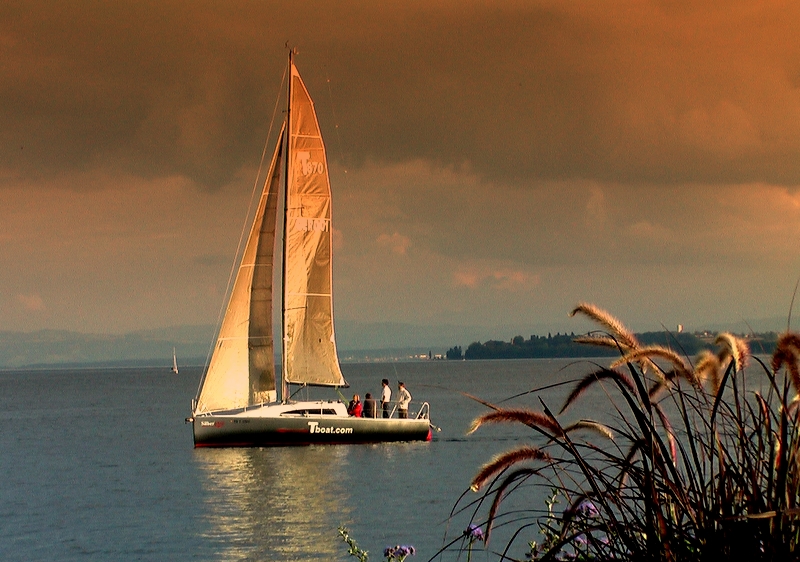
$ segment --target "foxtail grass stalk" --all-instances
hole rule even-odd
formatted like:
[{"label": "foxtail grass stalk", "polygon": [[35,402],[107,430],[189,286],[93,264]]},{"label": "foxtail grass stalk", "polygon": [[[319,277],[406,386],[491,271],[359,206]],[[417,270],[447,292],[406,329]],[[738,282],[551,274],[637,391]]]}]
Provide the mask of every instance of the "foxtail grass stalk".
[{"label": "foxtail grass stalk", "polygon": [[[520,424],[533,429],[532,442],[503,453],[482,467],[473,480],[471,489],[480,495],[475,517],[487,499],[485,539],[487,543],[494,523],[503,517],[503,501],[511,494],[524,493],[520,483],[531,480],[549,488],[569,502],[563,514],[550,509],[536,524],[545,540],[529,540],[529,557],[537,561],[558,559],[691,561],[716,560],[794,560],[800,558],[800,428],[797,421],[800,410],[800,334],[784,333],[768,364],[750,355],[746,340],[724,332],[715,339],[716,352],[703,350],[694,361],[665,346],[642,346],[631,332],[607,311],[583,302],[570,313],[594,320],[603,331],[579,337],[575,341],[619,349],[619,358],[579,379],[555,415],[540,399],[541,409],[507,408],[491,405],[492,411],[474,420],[470,433],[497,424]],[[603,387],[609,404],[604,413],[612,419],[565,419],[581,406],[587,392],[598,385]],[[532,530],[530,517],[519,517],[520,524],[501,555],[511,557],[514,541]]]}]

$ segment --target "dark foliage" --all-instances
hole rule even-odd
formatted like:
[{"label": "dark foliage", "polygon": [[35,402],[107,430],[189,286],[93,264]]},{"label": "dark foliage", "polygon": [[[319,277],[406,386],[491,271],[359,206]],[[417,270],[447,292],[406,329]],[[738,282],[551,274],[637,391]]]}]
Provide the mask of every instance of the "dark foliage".
[{"label": "dark foliage", "polygon": [[[571,392],[557,416],[543,402],[541,410],[495,409],[474,421],[474,429],[488,423],[523,423],[533,431],[534,443],[503,453],[480,469],[471,488],[481,494],[474,517],[486,523],[486,543],[495,525],[524,522],[499,554],[503,559],[521,559],[517,540],[528,539],[526,558],[537,560],[627,560],[679,561],[734,560],[779,561],[800,559],[800,429],[797,423],[800,374],[800,334],[785,334],[779,339],[770,366],[750,356],[747,342],[730,334],[721,334],[714,339],[715,354],[701,347],[694,363],[686,360],[687,349],[672,342],[669,348],[640,341],[609,314],[591,305],[581,304],[573,312],[596,320],[605,331],[584,339],[610,349],[615,343],[618,360],[586,374]],[[502,501],[511,493],[524,493],[523,481],[554,490],[545,516],[502,513]],[[595,398],[587,411],[609,418],[566,423],[563,418],[579,408],[588,391],[601,388],[609,404],[600,409]],[[555,509],[556,497],[567,506],[560,512]]]},{"label": "dark foliage", "polygon": [[[618,353],[616,349],[590,347],[575,341],[575,333],[543,336],[531,335],[527,341],[523,336],[516,336],[509,341],[490,340],[484,343],[476,342],[471,343],[463,354],[464,359],[508,359],[543,358],[611,357]],[[694,355],[705,349],[713,349],[713,337],[703,334],[680,332],[682,333],[663,332],[647,332],[635,335],[642,346],[656,345],[667,346],[685,355]],[[774,351],[777,338],[776,333],[755,334],[748,338],[755,353],[768,354]],[[447,352],[447,359],[462,359],[460,345]]]}]

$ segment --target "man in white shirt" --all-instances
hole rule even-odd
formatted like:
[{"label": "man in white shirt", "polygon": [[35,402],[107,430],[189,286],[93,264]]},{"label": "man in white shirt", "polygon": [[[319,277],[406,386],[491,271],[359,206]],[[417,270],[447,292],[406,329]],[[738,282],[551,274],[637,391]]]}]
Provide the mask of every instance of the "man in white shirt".
[{"label": "man in white shirt", "polygon": [[381,403],[383,411],[383,418],[390,418],[390,411],[389,406],[391,399],[391,391],[388,379],[382,379],[382,388]]}]

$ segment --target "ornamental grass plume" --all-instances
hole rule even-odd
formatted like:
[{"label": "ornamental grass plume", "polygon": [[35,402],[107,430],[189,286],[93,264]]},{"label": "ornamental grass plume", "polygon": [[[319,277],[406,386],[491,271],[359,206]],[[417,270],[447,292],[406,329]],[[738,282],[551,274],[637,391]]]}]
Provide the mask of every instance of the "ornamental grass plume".
[{"label": "ornamental grass plume", "polygon": [[[486,508],[483,536],[487,544],[494,525],[520,523],[500,554],[502,559],[520,559],[512,550],[531,530],[536,517],[541,541],[530,540],[528,558],[535,560],[648,560],[671,561],[742,560],[771,561],[800,559],[800,426],[797,422],[800,384],[800,334],[782,334],[769,364],[750,355],[746,341],[731,334],[721,334],[715,339],[716,352],[704,351],[693,362],[669,348],[641,345],[622,323],[600,308],[583,303],[571,312],[592,318],[605,331],[576,339],[591,345],[616,346],[621,356],[608,367],[598,367],[576,382],[556,416],[543,401],[541,410],[497,409],[475,420],[471,432],[491,423],[523,424],[532,429],[533,442],[503,453],[482,467],[472,481],[472,490],[480,494],[474,517]],[[502,512],[503,501],[511,494],[524,494],[526,481],[554,490],[545,516]],[[604,409],[594,399],[588,409],[611,419],[569,421],[562,419],[580,407],[588,390],[600,386],[607,398]],[[555,510],[556,497],[564,497],[567,507],[561,513]],[[756,364],[752,372],[747,370],[748,363]]]}]

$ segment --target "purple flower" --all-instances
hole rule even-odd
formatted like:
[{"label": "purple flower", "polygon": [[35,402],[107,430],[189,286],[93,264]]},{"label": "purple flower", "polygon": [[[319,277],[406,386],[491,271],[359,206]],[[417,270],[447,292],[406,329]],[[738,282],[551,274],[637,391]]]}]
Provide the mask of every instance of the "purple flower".
[{"label": "purple flower", "polygon": [[384,557],[390,560],[395,559],[402,560],[408,556],[413,556],[416,554],[416,550],[414,546],[410,545],[396,545],[392,547],[391,546],[384,548]]},{"label": "purple flower", "polygon": [[478,525],[474,524],[470,524],[464,533],[470,540],[471,542],[478,541],[482,542],[486,539],[482,530]]},{"label": "purple flower", "polygon": [[599,516],[599,511],[593,502],[587,500],[583,500],[577,508],[577,512],[587,517],[593,518]]}]

